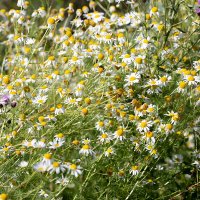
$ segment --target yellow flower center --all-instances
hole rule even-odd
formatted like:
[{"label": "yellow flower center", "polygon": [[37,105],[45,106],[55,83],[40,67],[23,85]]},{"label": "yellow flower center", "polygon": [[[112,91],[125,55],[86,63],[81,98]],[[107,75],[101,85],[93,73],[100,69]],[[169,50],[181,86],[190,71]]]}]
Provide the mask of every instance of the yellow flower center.
[{"label": "yellow flower center", "polygon": [[196,79],[191,75],[187,77],[187,80],[190,81],[194,81]]},{"label": "yellow flower center", "polygon": [[152,10],[152,12],[157,12],[158,10],[158,8],[157,7],[153,7]]},{"label": "yellow flower center", "polygon": [[130,80],[131,82],[136,80],[136,77],[132,76],[129,78],[129,82]]},{"label": "yellow flower center", "polygon": [[137,63],[138,64],[142,64],[142,58],[138,57],[135,59],[136,64]]},{"label": "yellow flower center", "polygon": [[51,25],[55,24],[55,19],[50,17],[51,18],[48,18],[47,22],[50,26]]},{"label": "yellow flower center", "polygon": [[150,131],[146,133],[146,137],[149,138],[151,138],[153,136],[153,132],[150,132]]},{"label": "yellow flower center", "polygon": [[58,109],[62,108],[62,104],[58,104],[57,107]]},{"label": "yellow flower center", "polygon": [[45,155],[44,153],[44,158],[47,159],[51,159],[52,155],[48,153],[46,153]]},{"label": "yellow flower center", "polygon": [[106,35],[105,39],[106,38],[107,39],[111,39],[111,35]]},{"label": "yellow flower center", "polygon": [[4,193],[3,193],[1,194],[0,195],[0,200],[7,200],[8,199],[8,195]]},{"label": "yellow flower center", "polygon": [[49,58],[48,56],[48,60],[53,61],[55,60],[55,57],[54,56],[50,56]]},{"label": "yellow flower center", "polygon": [[90,146],[86,144],[84,145],[83,145],[82,149],[86,150],[90,149]]},{"label": "yellow flower center", "polygon": [[78,167],[74,164],[72,164],[68,167],[72,170],[76,170],[77,168]]},{"label": "yellow flower center", "polygon": [[128,54],[127,54],[123,57],[128,58],[132,57]]},{"label": "yellow flower center", "polygon": [[108,138],[108,135],[105,133],[104,133],[100,136],[104,139]]},{"label": "yellow flower center", "polygon": [[146,121],[142,121],[140,124],[140,127],[143,128],[147,127],[147,122]]},{"label": "yellow flower center", "polygon": [[38,103],[42,104],[44,101],[45,100],[40,99],[39,98]]},{"label": "yellow flower center", "polygon": [[132,166],[131,169],[135,171],[136,170],[138,170],[138,166]]},{"label": "yellow flower center", "polygon": [[53,162],[53,167],[55,168],[57,168],[61,165],[57,162]]},{"label": "yellow flower center", "polygon": [[116,132],[117,136],[122,136],[124,133],[123,129],[118,129]]},{"label": "yellow flower center", "polygon": [[74,62],[78,60],[78,57],[74,56],[72,57],[72,61],[74,61]]},{"label": "yellow flower center", "polygon": [[172,124],[166,124],[166,129],[168,130],[172,130],[173,126]]},{"label": "yellow flower center", "polygon": [[143,43],[148,44],[149,42],[146,38],[145,40],[144,38]]},{"label": "yellow flower center", "polygon": [[161,83],[162,82],[166,82],[167,81],[167,77],[164,76],[160,78]]},{"label": "yellow flower center", "polygon": [[108,150],[107,148],[107,153],[109,153],[109,154],[113,152],[113,151],[110,147]]},{"label": "yellow flower center", "polygon": [[61,133],[60,133],[56,135],[58,139],[59,138],[63,138],[65,136]]},{"label": "yellow flower center", "polygon": [[98,125],[101,127],[102,127],[104,126],[104,122],[100,121],[99,123],[98,121]]}]

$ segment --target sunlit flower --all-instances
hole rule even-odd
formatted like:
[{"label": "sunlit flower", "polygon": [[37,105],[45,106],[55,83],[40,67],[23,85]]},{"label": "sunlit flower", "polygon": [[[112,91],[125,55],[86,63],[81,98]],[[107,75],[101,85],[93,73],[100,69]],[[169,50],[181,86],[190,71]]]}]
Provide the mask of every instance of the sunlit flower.
[{"label": "sunlit flower", "polygon": [[73,164],[68,164],[68,169],[70,174],[76,177],[77,177],[82,174],[82,169],[79,165]]},{"label": "sunlit flower", "polygon": [[127,82],[126,85],[129,86],[135,84],[133,83],[138,83],[140,78],[140,74],[136,73],[131,73],[131,74],[126,76],[125,81]]},{"label": "sunlit flower", "polygon": [[64,165],[59,162],[54,162],[48,167],[48,171],[51,173],[55,173],[54,172],[57,174],[61,173],[59,172],[64,172],[66,169]]},{"label": "sunlit flower", "polygon": [[86,144],[85,145],[84,144],[79,152],[81,154],[88,156],[89,155],[93,155],[94,153],[95,152],[91,149],[90,145]]},{"label": "sunlit flower", "polygon": [[131,175],[137,175],[139,172],[139,167],[136,165],[135,165],[131,167],[130,172]]}]

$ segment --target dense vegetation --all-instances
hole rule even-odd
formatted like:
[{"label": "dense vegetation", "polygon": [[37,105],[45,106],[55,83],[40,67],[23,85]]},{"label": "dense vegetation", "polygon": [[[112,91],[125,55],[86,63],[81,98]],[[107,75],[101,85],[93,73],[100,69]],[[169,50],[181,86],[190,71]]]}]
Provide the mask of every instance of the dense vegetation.
[{"label": "dense vegetation", "polygon": [[200,155],[199,151],[200,91],[200,68],[199,47],[200,1],[188,0],[126,1],[122,0],[86,1],[85,5],[61,2],[52,4],[48,1],[31,2],[19,0],[13,8],[0,10],[0,61],[1,65],[0,82],[0,200],[11,199],[48,199],[107,200],[116,199],[120,200],[145,199],[199,199],[199,179]]}]

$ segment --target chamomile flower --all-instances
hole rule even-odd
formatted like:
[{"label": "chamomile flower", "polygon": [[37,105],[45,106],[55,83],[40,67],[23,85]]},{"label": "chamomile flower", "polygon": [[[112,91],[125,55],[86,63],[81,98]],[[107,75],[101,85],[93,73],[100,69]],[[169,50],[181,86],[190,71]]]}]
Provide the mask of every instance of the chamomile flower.
[{"label": "chamomile flower", "polygon": [[134,176],[138,174],[139,172],[139,167],[136,165],[132,166],[131,165],[130,174]]},{"label": "chamomile flower", "polygon": [[115,139],[119,139],[117,140],[123,141],[125,138],[125,129],[121,127],[120,127],[114,132],[113,137]]},{"label": "chamomile flower", "polygon": [[98,136],[99,141],[102,143],[109,143],[112,138],[111,139],[111,134],[103,132],[102,134]]},{"label": "chamomile flower", "polygon": [[166,134],[172,133],[174,130],[174,128],[172,124],[166,124],[165,127]]},{"label": "chamomile flower", "polygon": [[62,133],[57,133],[59,134],[55,135],[55,139],[58,141],[64,141],[65,139],[64,134]]},{"label": "chamomile flower", "polygon": [[36,142],[38,141],[35,139],[34,139],[30,141],[26,140],[22,143],[23,146],[30,147],[34,147]]},{"label": "chamomile flower", "polygon": [[19,7],[24,7],[25,5],[25,0],[18,0],[17,5]]},{"label": "chamomile flower", "polygon": [[137,131],[138,130],[141,132],[145,132],[150,131],[151,126],[152,128],[153,123],[151,121],[143,120],[142,121],[138,123],[137,127]]},{"label": "chamomile flower", "polygon": [[158,93],[162,90],[159,88],[159,81],[156,79],[150,79],[147,84],[146,87],[150,87],[149,88],[147,91],[148,94]]},{"label": "chamomile flower", "polygon": [[43,155],[43,159],[42,159],[41,163],[45,164],[46,166],[50,166],[53,161],[52,156],[52,154],[48,153],[47,153]]},{"label": "chamomile flower", "polygon": [[148,105],[148,108],[146,110],[149,114],[151,114],[155,113],[156,109],[156,106],[152,104]]},{"label": "chamomile flower", "polygon": [[78,103],[83,99],[81,98],[72,98],[70,97],[66,99],[64,103],[66,104],[77,105],[78,105]]},{"label": "chamomile flower", "polygon": [[138,56],[134,58],[134,64],[137,69],[141,69],[144,65],[144,61],[145,57],[143,56]]},{"label": "chamomile flower", "polygon": [[46,164],[42,162],[40,162],[36,163],[33,167],[35,171],[36,170],[38,172],[46,172],[49,166],[49,165]]},{"label": "chamomile flower", "polygon": [[180,92],[185,92],[187,88],[187,82],[183,81],[180,81],[178,84],[178,86],[177,91]]},{"label": "chamomile flower", "polygon": [[127,64],[131,64],[134,60],[134,58],[129,54],[124,54],[119,58],[122,58],[122,62],[126,63]]},{"label": "chamomile flower", "polygon": [[65,113],[65,109],[62,104],[58,104],[56,107],[55,111],[55,115],[65,114],[63,113]]},{"label": "chamomile flower", "polygon": [[143,137],[147,142],[148,143],[155,144],[155,140],[156,142],[154,135],[154,133],[150,131],[148,131],[148,133],[147,131]]},{"label": "chamomile flower", "polygon": [[158,8],[157,7],[153,7],[150,12],[150,16],[152,17],[153,16],[159,16]]},{"label": "chamomile flower", "polygon": [[91,140],[87,138],[85,139],[83,139],[82,142],[84,144],[90,144],[91,142]]},{"label": "chamomile flower", "polygon": [[178,122],[179,118],[179,114],[177,112],[171,111],[172,112],[168,111],[168,113],[166,115],[172,118],[171,119],[172,124],[176,124]]},{"label": "chamomile flower", "polygon": [[107,149],[104,154],[105,154],[106,157],[108,157],[114,154],[115,154],[115,152],[113,148],[111,147]]},{"label": "chamomile flower", "polygon": [[50,174],[56,172],[54,173],[59,174],[60,172],[64,172],[66,170],[65,165],[61,164],[63,163],[57,162],[52,162],[50,166],[48,168],[48,172],[49,170]]},{"label": "chamomile flower", "polygon": [[46,146],[45,140],[41,139],[43,140],[38,141],[34,144],[34,148],[45,148]]},{"label": "chamomile flower", "polygon": [[169,81],[171,80],[171,76],[166,75],[161,77],[160,76],[159,82],[161,86],[166,86]]},{"label": "chamomile flower", "polygon": [[85,146],[84,144],[79,152],[79,154],[82,154],[88,156],[89,155],[93,155],[96,153],[90,148],[92,147],[88,144],[85,144]]},{"label": "chamomile flower", "polygon": [[187,85],[197,85],[198,82],[199,84],[200,80],[200,76],[187,75],[184,77],[185,81],[189,84]]},{"label": "chamomile flower", "polygon": [[57,179],[56,181],[56,185],[57,184],[64,186],[68,185],[70,181],[67,177],[62,176],[62,177]]},{"label": "chamomile flower", "polygon": [[33,102],[33,104],[39,105],[39,106],[43,104],[47,101],[48,97],[47,95],[42,96],[38,95],[40,96],[35,97],[32,102]]},{"label": "chamomile flower", "polygon": [[63,140],[59,140],[55,139],[51,142],[49,142],[49,148],[52,149],[56,149],[62,146],[64,146],[62,145],[66,142]]},{"label": "chamomile flower", "polygon": [[98,121],[97,123],[96,121],[95,128],[100,131],[104,131],[105,129],[105,125],[104,121]]},{"label": "chamomile flower", "polygon": [[79,56],[74,55],[69,61],[70,66],[71,65],[75,65],[82,66],[84,65],[83,59],[82,61],[82,56],[79,55]]},{"label": "chamomile flower", "polygon": [[76,177],[77,177],[82,174],[82,168],[78,165],[71,163],[67,165],[69,166],[67,167],[70,174]]},{"label": "chamomile flower", "polygon": [[140,78],[140,74],[138,73],[131,73],[131,74],[126,76],[125,81],[127,82],[126,85],[129,86],[133,85],[135,83],[139,83]]}]

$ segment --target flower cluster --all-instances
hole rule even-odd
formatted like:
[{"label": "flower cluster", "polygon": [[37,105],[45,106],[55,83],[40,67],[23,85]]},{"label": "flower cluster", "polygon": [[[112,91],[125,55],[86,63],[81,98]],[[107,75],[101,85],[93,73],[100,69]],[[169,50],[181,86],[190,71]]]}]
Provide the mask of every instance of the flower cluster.
[{"label": "flower cluster", "polygon": [[136,1],[111,0],[105,1],[88,1],[88,5],[78,8],[71,2],[66,8],[52,9],[45,7],[40,7],[34,10],[28,1],[18,0],[17,5],[19,10],[0,10],[0,17],[2,21],[0,25],[0,40],[6,52],[3,56],[0,77],[0,123],[1,127],[0,146],[1,179],[0,184],[3,189],[0,199],[14,198],[21,199],[24,195],[29,199],[38,199],[42,198],[53,199],[61,197],[72,199],[101,199],[132,199],[157,198],[161,195],[173,198],[172,194],[176,195],[181,187],[185,188],[197,184],[198,176],[197,170],[200,166],[200,155],[197,148],[199,127],[200,83],[200,63],[198,41],[199,18],[190,7],[188,1],[144,1],[140,3]]}]

